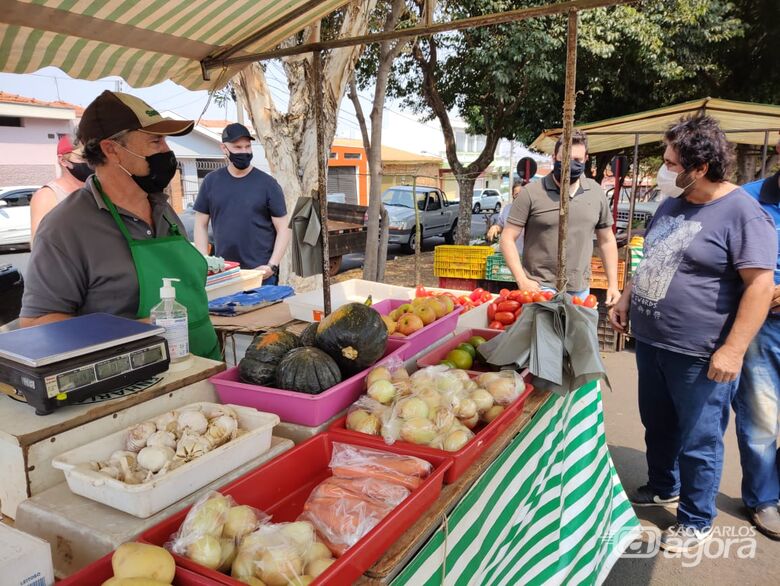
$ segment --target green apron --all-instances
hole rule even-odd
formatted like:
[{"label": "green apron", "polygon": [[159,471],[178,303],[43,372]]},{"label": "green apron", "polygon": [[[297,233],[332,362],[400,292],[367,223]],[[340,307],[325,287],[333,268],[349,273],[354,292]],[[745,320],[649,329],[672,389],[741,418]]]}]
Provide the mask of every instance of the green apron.
[{"label": "green apron", "polygon": [[176,287],[176,300],[188,309],[189,344],[190,352],[199,356],[221,361],[221,353],[217,336],[209,317],[207,295],[205,289],[207,270],[207,261],[194,246],[180,232],[178,226],[165,218],[169,225],[169,236],[142,240],[133,239],[120,217],[114,204],[106,195],[96,177],[95,184],[118,227],[128,243],[137,275],[139,287],[139,303],[137,318],[148,318],[150,311],[160,300],[160,290],[163,278],[176,278],[181,281]]}]

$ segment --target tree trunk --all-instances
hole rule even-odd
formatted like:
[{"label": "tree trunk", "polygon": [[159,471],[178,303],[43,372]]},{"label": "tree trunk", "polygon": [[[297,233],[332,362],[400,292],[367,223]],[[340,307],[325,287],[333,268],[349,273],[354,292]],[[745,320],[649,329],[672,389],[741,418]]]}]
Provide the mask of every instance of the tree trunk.
[{"label": "tree trunk", "polygon": [[[316,197],[318,190],[317,138],[314,108],[311,96],[312,55],[288,57],[282,60],[287,77],[290,94],[288,111],[283,113],[276,109],[262,66],[256,63],[246,68],[239,74],[236,87],[248,111],[258,139],[263,145],[270,169],[284,192],[288,213],[292,213],[297,200],[302,196]],[[323,108],[326,145],[331,145],[335,134],[337,115],[347,83],[363,47],[348,47],[330,51],[322,57]],[[346,7],[339,37],[365,35],[376,0],[361,1],[355,0]],[[290,283],[298,292],[318,288],[319,277],[304,279],[292,274],[290,256],[286,253],[280,266],[280,281]],[[311,37],[319,29],[317,25],[305,31],[304,38]],[[285,44],[297,42],[295,37]]]},{"label": "tree trunk", "polygon": [[738,144],[736,150],[736,183],[740,185],[749,182],[754,181],[760,173],[760,155],[757,156],[756,147],[744,144]]},{"label": "tree trunk", "polygon": [[469,175],[456,177],[460,196],[460,203],[458,217],[458,225],[455,239],[455,243],[461,245],[468,245],[471,239],[471,228],[472,208],[473,194],[476,177]]}]

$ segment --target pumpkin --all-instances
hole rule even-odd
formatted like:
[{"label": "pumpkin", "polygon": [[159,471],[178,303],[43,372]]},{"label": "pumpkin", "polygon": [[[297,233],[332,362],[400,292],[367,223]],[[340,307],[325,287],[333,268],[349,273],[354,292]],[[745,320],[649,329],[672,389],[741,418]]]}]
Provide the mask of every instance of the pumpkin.
[{"label": "pumpkin", "polygon": [[315,345],[315,340],[318,324],[317,322],[313,322],[306,327],[303,331],[300,336],[301,345],[310,347]]},{"label": "pumpkin", "polygon": [[338,366],[334,360],[323,351],[312,347],[303,347],[294,349],[287,353],[279,364],[276,373],[276,388],[291,390],[309,394],[318,394],[330,388],[341,381],[341,374]]},{"label": "pumpkin", "polygon": [[315,339],[315,346],[324,351],[335,360],[345,377],[351,376],[372,365],[383,356],[386,350],[388,331],[380,315],[376,310],[361,303],[349,303],[341,307],[326,317],[319,323]]},{"label": "pumpkin", "polygon": [[282,330],[273,330],[256,335],[239,364],[239,376],[242,381],[253,384],[266,385],[274,382],[278,364],[289,351],[300,346],[300,339],[293,334]]}]

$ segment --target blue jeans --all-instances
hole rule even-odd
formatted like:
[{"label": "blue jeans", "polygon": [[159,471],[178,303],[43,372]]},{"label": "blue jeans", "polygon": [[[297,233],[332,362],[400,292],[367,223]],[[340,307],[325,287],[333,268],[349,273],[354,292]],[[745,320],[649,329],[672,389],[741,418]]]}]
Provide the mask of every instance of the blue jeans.
[{"label": "blue jeans", "polygon": [[777,438],[780,427],[778,420],[780,413],[780,317],[769,317],[751,344],[745,356],[738,390],[733,403],[736,416],[736,427],[743,475],[742,486],[742,497],[746,507],[755,508],[769,504],[776,504],[780,498],[780,484],[778,470],[780,459],[777,455]]},{"label": "blue jeans", "polygon": [[716,383],[707,378],[709,359],[669,351],[636,341],[636,357],[639,379],[639,407],[642,422],[645,428],[645,437],[649,484],[656,494],[665,498],[680,494],[677,517],[679,523],[699,529],[711,526],[716,515],[715,500],[721,478],[724,449],[723,437],[727,427],[731,402],[738,383]]}]

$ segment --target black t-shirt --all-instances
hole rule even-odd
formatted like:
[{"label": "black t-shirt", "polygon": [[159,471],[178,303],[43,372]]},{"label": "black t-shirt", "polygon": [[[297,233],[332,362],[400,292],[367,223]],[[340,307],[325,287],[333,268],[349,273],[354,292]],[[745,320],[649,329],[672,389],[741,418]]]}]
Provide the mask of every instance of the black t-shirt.
[{"label": "black t-shirt", "polygon": [[267,264],[272,254],[277,233],[271,219],[286,216],[286,206],[282,189],[273,177],[256,168],[244,177],[236,178],[225,167],[208,174],[204,179],[194,206],[195,211],[210,215],[215,242],[215,254],[227,260],[239,262],[242,268],[251,269]]}]

